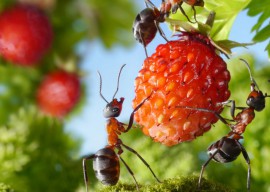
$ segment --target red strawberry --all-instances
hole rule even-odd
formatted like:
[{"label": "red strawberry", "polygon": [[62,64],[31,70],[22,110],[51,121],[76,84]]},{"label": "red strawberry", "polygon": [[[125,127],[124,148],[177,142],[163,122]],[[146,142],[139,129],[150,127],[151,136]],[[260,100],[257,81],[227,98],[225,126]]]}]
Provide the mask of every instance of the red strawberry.
[{"label": "red strawberry", "polygon": [[18,4],[11,8],[6,10],[0,14],[0,54],[7,60],[14,63],[19,65],[30,66],[37,64],[42,57],[49,48],[51,46],[53,33],[52,34],[52,29],[49,21],[45,14],[35,6],[29,5]]},{"label": "red strawberry", "polygon": [[42,82],[39,87],[37,91],[37,102],[40,109],[46,113],[56,117],[62,117],[72,110],[79,100],[81,91],[80,83],[79,79],[77,75],[73,73],[69,73],[65,71],[59,70],[61,71],[56,71],[47,75]]},{"label": "red strawberry", "polygon": [[205,108],[221,112],[222,108],[216,105],[219,102],[226,101],[230,95],[228,88],[228,84],[230,79],[230,75],[225,62],[216,54],[215,49],[211,44],[209,39],[198,34],[190,34],[186,33],[176,41],[171,41],[166,44],[159,45],[153,55],[145,60],[143,65],[135,82],[135,98],[133,101],[134,108],[153,91],[152,97],[136,112],[135,117],[136,122],[143,125],[142,131],[156,141],[169,146],[175,145],[181,142],[190,141],[201,135],[210,129],[211,125],[218,120],[213,114],[185,109],[175,107],[178,106],[185,106]]}]

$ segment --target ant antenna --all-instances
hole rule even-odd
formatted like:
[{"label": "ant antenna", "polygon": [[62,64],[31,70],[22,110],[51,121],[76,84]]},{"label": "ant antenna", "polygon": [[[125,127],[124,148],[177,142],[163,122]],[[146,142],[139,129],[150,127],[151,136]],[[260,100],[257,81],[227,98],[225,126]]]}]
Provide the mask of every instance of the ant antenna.
[{"label": "ant antenna", "polygon": [[[99,92],[102,99],[107,103],[109,103],[102,94],[102,77],[99,71],[97,71],[100,79],[100,88]],[[121,67],[118,75],[117,86],[116,90],[113,96],[113,99],[111,100],[113,100],[118,91],[119,87],[119,84],[121,72],[123,68],[126,64],[123,64],[125,65],[121,65],[123,66]]]},{"label": "ant antenna", "polygon": [[250,78],[251,82],[252,81],[259,91],[260,91],[260,90],[255,80],[252,76],[251,74],[251,70],[249,65],[247,61],[241,58],[239,59],[244,62],[249,72]]},{"label": "ant antenna", "polygon": [[99,92],[102,99],[107,103],[109,103],[102,94],[102,77],[99,71],[97,71],[100,79],[100,88]]},{"label": "ant antenna", "polygon": [[119,87],[120,76],[123,68],[124,68],[126,64],[123,64],[125,65],[121,65],[123,66],[121,67],[118,75],[117,86],[117,87],[112,99],[114,99],[114,98],[118,91]]}]

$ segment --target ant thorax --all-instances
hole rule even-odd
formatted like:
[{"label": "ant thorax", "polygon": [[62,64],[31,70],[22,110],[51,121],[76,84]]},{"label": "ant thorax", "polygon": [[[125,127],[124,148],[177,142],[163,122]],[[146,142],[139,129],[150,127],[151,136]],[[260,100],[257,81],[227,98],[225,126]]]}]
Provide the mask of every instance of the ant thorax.
[{"label": "ant thorax", "polygon": [[118,136],[123,132],[125,132],[125,130],[124,123],[119,122],[116,118],[109,118],[106,123],[106,129],[108,136],[108,145],[111,145],[112,146],[116,144],[119,138]]}]

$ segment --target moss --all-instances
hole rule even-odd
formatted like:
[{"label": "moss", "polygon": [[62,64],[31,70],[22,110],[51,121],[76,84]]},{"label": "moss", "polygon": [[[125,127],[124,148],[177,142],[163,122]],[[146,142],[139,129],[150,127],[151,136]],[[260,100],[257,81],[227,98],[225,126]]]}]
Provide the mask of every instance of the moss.
[{"label": "moss", "polygon": [[[202,184],[200,190],[197,189],[198,177],[196,176],[191,176],[187,177],[180,177],[168,179],[165,180],[161,183],[156,183],[156,182],[150,185],[140,185],[140,191],[145,192],[194,192],[198,191],[203,192],[232,192],[232,190],[226,187],[221,184],[208,180],[204,179],[202,180]],[[101,187],[103,188],[98,191],[109,192],[116,192],[114,191],[121,192],[136,191],[136,187],[135,184],[127,184],[119,182],[117,185],[109,187]]]},{"label": "moss", "polygon": [[15,191],[13,189],[12,190],[10,186],[3,183],[0,183],[0,192],[11,192]]}]

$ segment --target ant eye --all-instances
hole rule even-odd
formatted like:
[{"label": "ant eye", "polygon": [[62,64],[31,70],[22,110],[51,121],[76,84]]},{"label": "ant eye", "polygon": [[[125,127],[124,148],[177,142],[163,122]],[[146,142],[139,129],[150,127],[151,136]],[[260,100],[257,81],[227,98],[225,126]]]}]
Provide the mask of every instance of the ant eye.
[{"label": "ant eye", "polygon": [[246,102],[248,106],[253,106],[255,101],[255,98],[253,97],[249,97]]},{"label": "ant eye", "polygon": [[250,102],[253,102],[254,101],[254,97],[252,97],[248,98],[249,103]]},{"label": "ant eye", "polygon": [[112,111],[114,112],[118,112],[119,110],[119,108],[113,108]]}]

